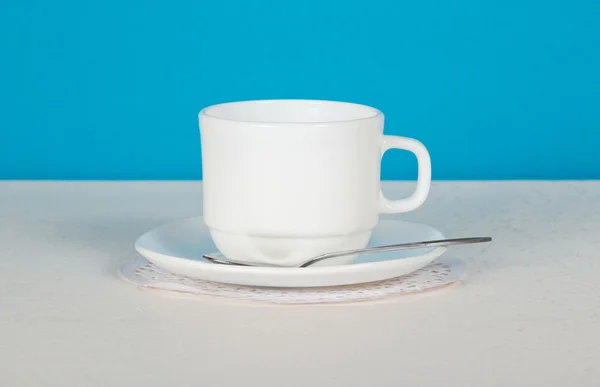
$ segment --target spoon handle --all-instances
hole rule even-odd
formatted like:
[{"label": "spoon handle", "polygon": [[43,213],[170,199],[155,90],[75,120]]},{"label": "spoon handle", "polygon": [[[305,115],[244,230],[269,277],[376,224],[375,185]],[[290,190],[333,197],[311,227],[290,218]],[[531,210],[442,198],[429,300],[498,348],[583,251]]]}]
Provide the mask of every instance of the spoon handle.
[{"label": "spoon handle", "polygon": [[467,238],[461,238],[437,240],[407,243],[366,248],[328,253],[318,256],[300,265],[300,267],[306,267],[323,260],[333,258],[349,255],[402,250],[422,248],[433,247],[445,247],[455,245],[490,242],[493,238],[489,237],[469,237]]}]

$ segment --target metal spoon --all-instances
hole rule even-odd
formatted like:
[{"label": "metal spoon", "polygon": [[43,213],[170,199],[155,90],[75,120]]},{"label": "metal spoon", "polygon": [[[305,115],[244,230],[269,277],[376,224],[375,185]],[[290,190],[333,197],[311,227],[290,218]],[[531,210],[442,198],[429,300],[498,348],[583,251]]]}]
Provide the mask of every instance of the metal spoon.
[{"label": "metal spoon", "polygon": [[291,266],[285,266],[270,264],[242,262],[228,259],[224,257],[219,253],[204,254],[203,257],[211,262],[218,264],[245,266],[280,267],[295,267],[302,268],[310,266],[317,262],[328,259],[351,255],[369,253],[414,249],[430,247],[445,247],[455,245],[481,243],[493,241],[491,237],[470,237],[468,238],[461,238],[425,241],[373,247],[335,252],[328,253],[317,256],[302,263]]}]

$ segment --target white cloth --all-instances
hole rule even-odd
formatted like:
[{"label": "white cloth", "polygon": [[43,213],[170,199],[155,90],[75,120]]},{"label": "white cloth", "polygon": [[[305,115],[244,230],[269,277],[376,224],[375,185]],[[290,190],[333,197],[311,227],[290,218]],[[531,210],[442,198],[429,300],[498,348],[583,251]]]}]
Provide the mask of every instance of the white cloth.
[{"label": "white cloth", "polygon": [[297,304],[336,303],[369,300],[393,295],[413,293],[440,287],[456,282],[464,274],[466,267],[465,263],[460,259],[441,257],[426,267],[405,276],[372,283],[331,287],[303,288],[279,288],[257,287],[227,284],[205,281],[177,275],[164,271],[136,253],[121,266],[120,273],[123,278],[143,288],[158,289],[192,295],[202,295],[280,304]]}]

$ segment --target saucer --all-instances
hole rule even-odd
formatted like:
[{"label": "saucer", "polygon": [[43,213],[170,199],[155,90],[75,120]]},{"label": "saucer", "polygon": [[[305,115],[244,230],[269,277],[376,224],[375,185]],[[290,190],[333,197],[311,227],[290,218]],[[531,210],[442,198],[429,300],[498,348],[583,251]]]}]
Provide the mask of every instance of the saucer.
[{"label": "saucer", "polygon": [[[319,266],[303,268],[253,267],[223,265],[212,263],[203,258],[203,254],[217,251],[202,217],[194,217],[167,223],[144,234],[134,243],[137,252],[160,268],[175,274],[201,280],[240,285],[267,287],[318,287],[348,285],[379,281],[402,276],[413,272],[427,265],[445,252],[446,248],[428,248],[362,255],[358,256],[352,264],[333,266]],[[444,235],[433,227],[421,224],[397,220],[381,220],[374,230],[368,246],[374,246],[444,239]]]}]

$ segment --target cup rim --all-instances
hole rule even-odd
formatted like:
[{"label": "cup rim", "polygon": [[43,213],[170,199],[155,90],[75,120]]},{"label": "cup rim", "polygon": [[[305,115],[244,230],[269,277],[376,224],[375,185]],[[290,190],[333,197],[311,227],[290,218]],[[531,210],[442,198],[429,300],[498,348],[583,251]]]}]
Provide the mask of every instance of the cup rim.
[{"label": "cup rim", "polygon": [[[295,125],[309,125],[324,126],[334,124],[364,121],[371,120],[379,117],[383,117],[383,113],[379,110],[371,106],[362,104],[341,101],[310,99],[267,99],[263,100],[257,100],[235,101],[221,103],[205,107],[199,113],[199,117],[203,116],[218,120],[224,121],[253,124],[268,126]],[[227,117],[223,115],[215,114],[214,110],[228,106],[255,104],[276,104],[279,103],[292,103],[322,105],[341,105],[363,109],[370,114],[354,118],[334,120],[312,121],[288,121],[254,120],[246,120]]]}]

